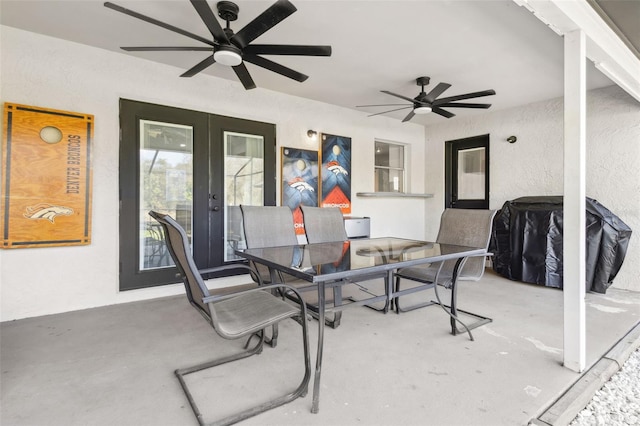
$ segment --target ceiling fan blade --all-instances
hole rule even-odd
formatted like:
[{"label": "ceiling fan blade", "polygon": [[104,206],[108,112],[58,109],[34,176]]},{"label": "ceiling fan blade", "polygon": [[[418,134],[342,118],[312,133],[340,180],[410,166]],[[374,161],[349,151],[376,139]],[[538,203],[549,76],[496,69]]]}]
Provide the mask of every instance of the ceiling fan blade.
[{"label": "ceiling fan blade", "polygon": [[289,16],[297,10],[295,6],[287,0],[279,0],[261,14],[234,35],[231,40],[235,45],[242,49],[254,40],[267,31]]},{"label": "ceiling fan blade", "polygon": [[391,112],[393,112],[410,108],[413,108],[413,106],[406,106],[406,107],[390,110],[373,114],[367,116],[370,117],[378,115],[385,114]]},{"label": "ceiling fan blade", "polygon": [[408,105],[404,104],[375,104],[371,105],[357,105],[356,108],[365,107],[372,107],[389,106],[404,106],[409,107]]},{"label": "ceiling fan blade", "polygon": [[381,92],[406,100],[412,103],[412,106],[415,101],[417,100],[410,98],[406,97],[402,95],[396,94],[395,93],[383,90]]},{"label": "ceiling fan blade", "polygon": [[126,51],[213,51],[213,47],[181,47],[159,46],[154,47],[122,47],[120,48]]},{"label": "ceiling fan blade", "polygon": [[487,109],[492,106],[490,105],[492,104],[471,103],[447,103],[443,104],[440,104],[437,106],[442,107],[451,107],[470,108]]},{"label": "ceiling fan blade", "polygon": [[433,89],[428,93],[424,99],[426,102],[431,103],[439,96],[451,86],[450,84],[441,82]]},{"label": "ceiling fan blade", "polygon": [[415,115],[415,114],[412,109],[412,111],[402,120],[402,122],[406,122],[412,119]]},{"label": "ceiling fan blade", "polygon": [[242,58],[246,61],[279,74],[297,81],[302,82],[309,78],[308,76],[262,57],[254,55],[245,54]]},{"label": "ceiling fan blade", "polygon": [[232,67],[235,73],[243,85],[246,90],[254,89],[256,86],[246,67],[245,63],[240,63],[242,64]]},{"label": "ceiling fan blade", "polygon": [[439,99],[433,102],[433,105],[441,105],[447,103],[455,101],[468,99],[487,96],[494,95],[496,94],[494,90],[486,90],[484,91],[476,92],[444,98]]},{"label": "ceiling fan blade", "polygon": [[455,116],[456,115],[450,112],[434,106],[433,108],[432,106],[432,112],[436,114],[440,115],[446,118],[450,118]]},{"label": "ceiling fan blade", "polygon": [[181,75],[180,77],[191,77],[202,71],[208,67],[216,62],[212,54],[211,56],[209,56],[199,63]]},{"label": "ceiling fan blade", "polygon": [[199,36],[171,25],[146,16],[134,11],[125,8],[110,2],[105,2],[104,6],[111,9],[147,22],[177,33],[215,47],[215,43],[212,41]]},{"label": "ceiling fan blade", "polygon": [[245,47],[243,52],[256,55],[260,54],[267,55],[289,55],[312,56],[331,56],[332,51],[331,46],[291,45],[262,45],[255,44]]},{"label": "ceiling fan blade", "polygon": [[209,6],[206,0],[190,0],[193,6],[209,30],[211,34],[216,41],[222,41],[226,43],[229,42],[228,38],[215,15]]}]

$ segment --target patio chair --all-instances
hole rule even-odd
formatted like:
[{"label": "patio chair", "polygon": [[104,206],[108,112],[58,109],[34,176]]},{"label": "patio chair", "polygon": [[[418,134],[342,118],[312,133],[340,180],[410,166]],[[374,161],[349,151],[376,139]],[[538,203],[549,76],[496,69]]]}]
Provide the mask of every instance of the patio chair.
[{"label": "patio chair", "polygon": [[[434,288],[438,300],[426,302],[403,308],[399,302],[401,296],[394,299],[396,312],[400,313],[435,304],[448,308],[455,307],[456,290],[452,285],[454,281],[477,281],[481,279],[484,273],[486,255],[470,257],[460,261],[457,277],[453,277],[457,261],[452,260],[429,265],[404,268],[399,269],[395,274],[395,292],[401,291],[401,280],[411,280],[422,284],[403,291],[405,294]],[[439,231],[436,242],[442,245],[441,250],[446,253],[446,244],[488,249],[492,227],[495,210],[460,209],[447,209],[442,213]],[[452,327],[455,331],[455,321],[461,322],[467,331],[493,321],[489,318],[458,309],[456,310],[480,319],[471,325],[467,325],[452,317]],[[451,306],[442,305],[437,292],[436,277],[438,285],[451,289]]]},{"label": "patio chair", "polygon": [[318,243],[344,241],[348,240],[345,228],[343,214],[339,208],[323,208],[317,207],[301,206],[304,220],[304,224],[307,240],[309,244]]},{"label": "patio chair", "polygon": [[[307,240],[311,244],[316,243],[339,242],[349,241],[346,231],[344,221],[344,216],[339,208],[325,208],[305,206],[301,206],[304,220],[304,224]],[[360,290],[372,295],[369,289],[360,284],[350,280],[344,280],[344,282],[358,287]],[[363,280],[379,278],[387,278],[387,273],[369,276]],[[385,308],[379,309],[371,306],[365,305],[370,308],[379,311],[385,311],[386,305]],[[348,296],[341,299],[345,299],[355,301],[355,297]],[[338,311],[334,314],[339,318],[342,312]],[[385,282],[385,290],[387,286]]]},{"label": "patio chair", "polygon": [[[286,206],[253,206],[241,205],[245,238],[247,248],[258,248],[280,246],[293,246],[299,244],[295,231],[292,210]],[[313,291],[315,295],[317,291],[316,285],[289,275],[277,272],[277,276],[280,281],[295,287],[302,292]],[[271,282],[269,269],[263,265],[256,264],[255,267],[264,282]],[[325,318],[325,324],[333,328],[340,326],[341,312],[334,312],[334,318]],[[335,305],[341,304],[341,286],[333,286],[333,298],[331,302]],[[310,312],[317,318],[318,306],[306,297],[306,302]]]},{"label": "patio chair", "polygon": [[[307,313],[306,306],[299,294],[294,288],[283,284],[258,286],[252,284],[240,290],[236,287],[222,294],[215,294],[207,288],[201,274],[230,269],[247,269],[260,284],[260,279],[250,267],[240,264],[229,265],[198,271],[192,256],[186,232],[172,217],[151,210],[149,214],[163,226],[167,247],[184,282],[186,293],[190,303],[205,319],[221,337],[232,340],[244,338],[248,338],[243,352],[186,368],[176,369],[175,373],[200,425],[208,424],[203,417],[185,381],[185,376],[190,374],[261,353],[265,340],[265,328],[274,327],[274,334],[280,321],[290,318],[301,324],[302,332],[305,373],[301,383],[291,392],[269,401],[216,421],[209,424],[228,425],[238,422],[306,395],[311,372],[307,326]],[[298,297],[298,306],[294,305],[272,295],[270,290],[280,289]],[[256,344],[249,348],[249,344],[254,336],[258,337]],[[276,367],[273,374],[281,374]]]}]

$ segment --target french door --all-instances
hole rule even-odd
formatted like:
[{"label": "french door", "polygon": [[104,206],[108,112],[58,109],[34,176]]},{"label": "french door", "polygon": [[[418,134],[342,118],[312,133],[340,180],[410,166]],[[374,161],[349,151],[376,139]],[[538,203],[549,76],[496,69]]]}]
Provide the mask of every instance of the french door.
[{"label": "french door", "polygon": [[445,142],[445,208],[489,209],[489,134]]},{"label": "french door", "polygon": [[[120,151],[120,290],[126,290],[178,282],[175,267],[164,242],[162,228],[147,213],[152,210],[171,215],[187,232],[196,266],[201,269],[242,261],[234,253],[235,249],[244,247],[239,204],[256,205],[275,205],[275,126],[270,124],[121,99],[120,106],[121,137]],[[227,270],[226,275],[235,273]]]}]

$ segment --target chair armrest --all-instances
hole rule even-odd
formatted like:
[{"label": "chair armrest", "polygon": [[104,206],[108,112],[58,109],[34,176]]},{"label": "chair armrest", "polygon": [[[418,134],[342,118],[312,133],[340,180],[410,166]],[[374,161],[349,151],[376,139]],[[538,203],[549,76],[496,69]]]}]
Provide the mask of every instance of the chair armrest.
[{"label": "chair armrest", "polygon": [[253,279],[257,282],[259,286],[263,286],[262,280],[259,274],[252,268],[245,264],[230,264],[226,265],[198,270],[198,271],[201,276],[206,274],[213,273],[221,271],[230,270],[245,269],[249,272]]}]

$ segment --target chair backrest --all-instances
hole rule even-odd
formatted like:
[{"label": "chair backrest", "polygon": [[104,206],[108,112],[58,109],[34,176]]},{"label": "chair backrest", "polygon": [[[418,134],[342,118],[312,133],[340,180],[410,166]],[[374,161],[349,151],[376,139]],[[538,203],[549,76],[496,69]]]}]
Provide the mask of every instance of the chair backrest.
[{"label": "chair backrest", "polygon": [[211,313],[209,309],[209,305],[202,302],[204,297],[211,296],[203,280],[193,259],[187,235],[185,231],[171,216],[153,211],[148,214],[161,224],[163,228],[167,247],[183,279],[187,296],[189,301],[207,320],[211,321]]},{"label": "chair backrest", "polygon": [[242,212],[245,237],[247,248],[257,248],[281,246],[297,245],[298,241],[296,237],[292,212],[288,206],[255,206],[241,205],[240,207]]},{"label": "chair backrest", "polygon": [[[255,206],[241,205],[245,238],[247,248],[256,248],[297,245],[298,242],[294,227],[293,214],[290,208],[286,206]],[[260,276],[264,283],[270,283],[271,279],[269,270],[266,266],[257,263],[251,262],[251,264]]]},{"label": "chair backrest", "polygon": [[[443,244],[449,244],[488,249],[491,235],[493,219],[497,211],[493,210],[471,209],[447,209],[442,213],[439,232],[436,242]],[[464,280],[478,280],[482,277],[485,267],[485,256],[468,258],[459,274],[459,279]],[[442,269],[453,269],[456,261],[447,261]]]},{"label": "chair backrest", "polygon": [[345,228],[343,215],[339,208],[325,208],[302,206],[301,209],[303,213],[306,236],[309,243],[318,243],[342,241],[348,240]]}]

